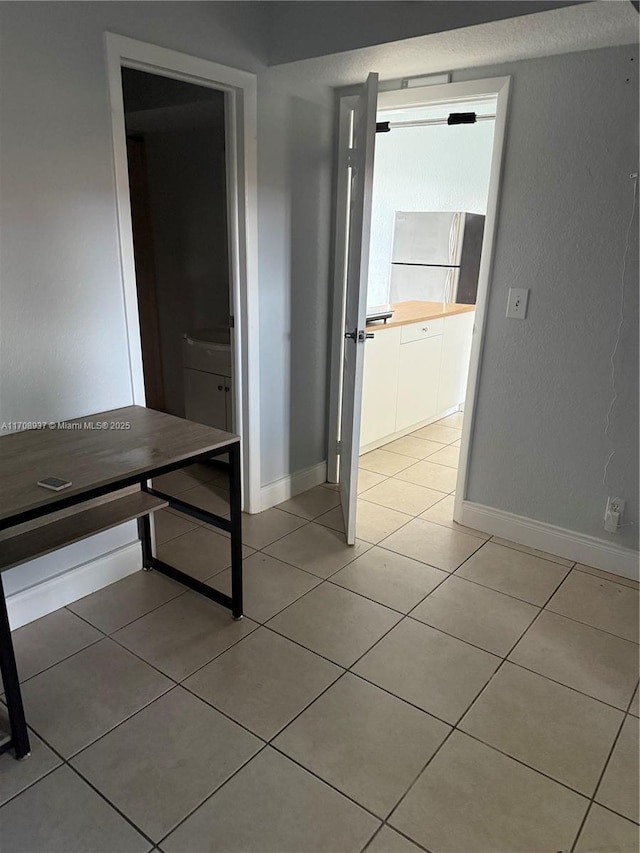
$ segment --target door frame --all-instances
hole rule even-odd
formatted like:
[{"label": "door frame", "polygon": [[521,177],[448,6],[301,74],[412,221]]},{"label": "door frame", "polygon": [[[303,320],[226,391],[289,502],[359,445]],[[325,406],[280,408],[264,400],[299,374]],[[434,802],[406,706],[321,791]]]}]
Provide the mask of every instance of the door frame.
[{"label": "door frame", "polygon": [[[504,155],[510,84],[511,77],[481,79],[411,88],[393,88],[378,92],[378,110],[418,107],[439,103],[461,102],[489,97],[497,98],[486,215],[479,276],[475,317],[465,404],[459,463],[454,504],[454,520],[460,521],[466,493],[471,457],[471,448],[476,408],[479,391],[480,372],[498,221],[498,214]],[[341,389],[336,381],[337,365],[341,360],[342,336],[339,332],[342,322],[342,307],[344,303],[344,270],[340,265],[339,250],[337,246],[334,267],[334,294],[332,328],[332,360],[330,394],[328,461],[328,481],[337,482],[338,463],[337,438],[339,434],[338,405],[335,401]]]},{"label": "door frame", "polygon": [[261,509],[260,480],[260,418],[257,217],[257,78],[254,74],[105,31],[104,38],[110,105],[121,272],[130,369],[131,395],[134,404],[145,406],[145,393],[138,311],[127,160],[125,123],[121,68],[127,67],[219,90],[225,92],[225,105],[228,225],[229,229],[229,255],[232,284],[234,391],[234,429],[242,438],[242,470],[244,511],[258,513]]}]

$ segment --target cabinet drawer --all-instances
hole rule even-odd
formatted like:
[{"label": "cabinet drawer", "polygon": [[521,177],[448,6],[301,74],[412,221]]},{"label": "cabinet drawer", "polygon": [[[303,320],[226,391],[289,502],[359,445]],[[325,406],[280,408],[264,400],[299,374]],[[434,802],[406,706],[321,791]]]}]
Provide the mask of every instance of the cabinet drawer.
[{"label": "cabinet drawer", "polygon": [[443,334],[444,324],[444,318],[426,321],[419,323],[407,325],[401,327],[401,343],[404,344]]}]

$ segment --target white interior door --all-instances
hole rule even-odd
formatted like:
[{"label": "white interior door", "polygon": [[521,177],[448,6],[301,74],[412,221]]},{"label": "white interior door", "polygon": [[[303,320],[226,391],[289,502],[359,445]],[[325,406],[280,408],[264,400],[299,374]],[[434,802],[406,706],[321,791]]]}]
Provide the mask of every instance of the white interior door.
[{"label": "white interior door", "polygon": [[368,268],[378,85],[378,75],[372,73],[351,103],[349,133],[340,138],[349,145],[348,156],[340,159],[347,165],[347,202],[344,206],[345,221],[337,224],[346,236],[344,251],[345,265],[344,334],[340,431],[339,484],[347,544],[354,544],[356,532],[357,483],[362,401]]}]

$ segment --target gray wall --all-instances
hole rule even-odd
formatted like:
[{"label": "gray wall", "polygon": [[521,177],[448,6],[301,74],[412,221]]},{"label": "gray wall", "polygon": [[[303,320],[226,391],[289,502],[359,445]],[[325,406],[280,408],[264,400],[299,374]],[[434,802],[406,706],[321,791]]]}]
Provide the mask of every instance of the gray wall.
[{"label": "gray wall", "polygon": [[[111,131],[103,36],[106,30],[258,73],[260,106],[258,135],[260,154],[258,181],[260,308],[265,316],[261,338],[263,483],[324,459],[327,341],[329,194],[330,147],[332,112],[328,91],[287,81],[281,73],[265,68],[264,7],[251,3],[96,2],[46,3],[0,3],[1,61],[1,210],[3,229],[1,252],[0,420],[58,420],[131,403],[123,297],[119,260]],[[5,575],[9,594],[136,539],[135,526],[126,525]],[[289,345],[299,359],[294,370],[289,369]]]},{"label": "gray wall", "polygon": [[475,0],[429,0],[425,2],[384,2],[364,0],[308,0],[302,3],[289,0],[273,0],[268,3],[270,35],[269,44],[269,64],[277,64],[351,50],[363,47],[505,19],[576,4],[572,2],[524,0],[502,0],[498,2],[479,2]]},{"label": "gray wall", "polygon": [[[612,394],[610,359],[618,325],[625,236],[632,208],[632,172],[638,171],[638,47],[620,47],[454,73],[453,80],[513,75],[498,228],[468,490],[470,500],[633,548],[638,543],[638,218],[634,220],[625,280],[624,326],[615,364],[617,398],[607,441],[603,432]],[[626,521],[633,522],[615,535],[604,533],[603,518],[607,494],[627,499]],[[510,286],[530,288],[528,319],[524,322],[505,319],[507,291]],[[614,448],[606,486],[602,483],[605,461]]]},{"label": "gray wall", "polygon": [[331,208],[333,97],[329,91],[310,91],[276,70],[259,78],[259,163],[260,328],[262,468],[263,485],[326,459],[326,436],[329,287],[329,259]]}]

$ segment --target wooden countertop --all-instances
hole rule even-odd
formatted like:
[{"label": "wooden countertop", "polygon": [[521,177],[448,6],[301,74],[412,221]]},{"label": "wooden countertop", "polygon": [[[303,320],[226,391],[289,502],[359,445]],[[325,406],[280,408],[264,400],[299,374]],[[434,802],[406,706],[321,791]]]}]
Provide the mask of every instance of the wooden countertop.
[{"label": "wooden countertop", "polygon": [[393,317],[385,322],[379,321],[368,323],[366,327],[378,330],[447,317],[470,312],[475,310],[476,306],[467,304],[456,304],[422,301],[405,301],[407,302],[396,303],[391,306],[394,311]]}]

